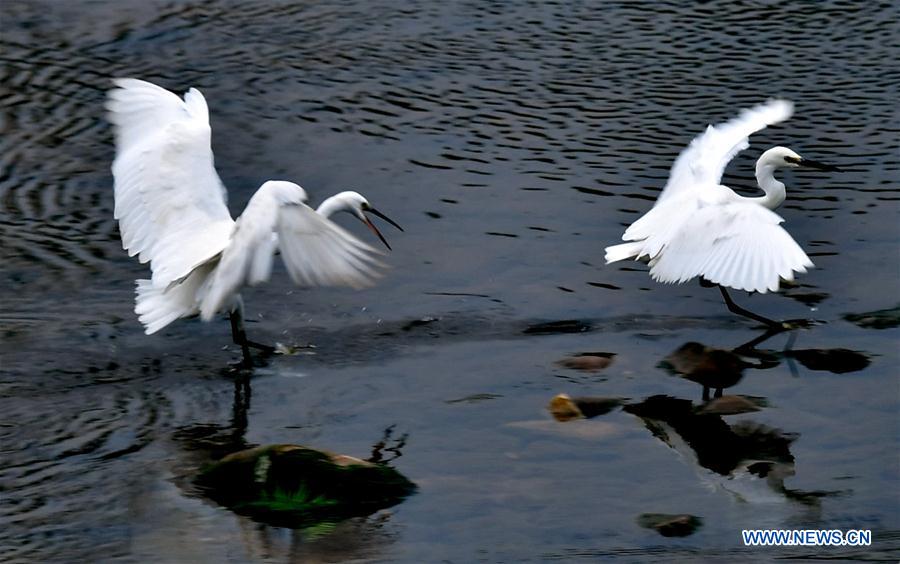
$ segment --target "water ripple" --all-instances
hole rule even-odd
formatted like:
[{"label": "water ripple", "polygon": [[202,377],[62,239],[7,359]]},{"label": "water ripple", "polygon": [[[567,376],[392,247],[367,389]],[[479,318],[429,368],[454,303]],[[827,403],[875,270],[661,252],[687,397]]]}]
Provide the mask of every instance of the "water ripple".
[{"label": "water ripple", "polygon": [[[304,174],[298,181],[328,184],[326,169],[381,170],[398,184],[388,192],[411,221],[412,262],[423,274],[398,284],[406,306],[410,296],[539,309],[541,299],[595,300],[593,313],[649,285],[643,266],[601,270],[603,244],[651,206],[677,153],[705,126],[772,96],[794,99],[797,116],[758,135],[725,174],[725,182],[741,189],[754,186],[753,162],[763,147],[781,142],[848,169],[844,176],[792,175],[785,215],[799,242],[824,264],[787,295],[811,308],[827,302],[822,277],[835,278],[834,289],[858,283],[854,269],[829,269],[828,260],[844,254],[871,266],[896,253],[896,207],[900,169],[900,66],[896,39],[899,5],[836,0],[792,5],[787,19],[783,3],[756,0],[704,3],[569,2],[388,0],[305,3],[239,0],[107,3],[34,1],[5,4],[0,45],[0,277],[8,300],[0,317],[5,354],[0,383],[0,521],[0,560],[127,558],[129,493],[147,487],[143,470],[160,466],[157,439],[175,427],[210,420],[221,399],[221,375],[208,373],[223,357],[203,336],[223,328],[192,325],[181,334],[191,352],[169,355],[164,340],[141,341],[127,296],[140,267],[124,255],[112,216],[111,131],[102,114],[111,77],[137,76],[181,92],[195,85],[209,97],[217,161],[236,213],[266,174]],[[587,321],[505,322],[492,310],[483,318],[406,325],[350,326],[342,332],[309,330],[279,311],[284,327],[324,341],[319,364],[369,363],[409,344],[396,344],[398,334],[419,336],[414,346],[473,338],[506,340],[524,333],[548,338],[589,333],[599,339],[634,316]],[[569,550],[553,545],[544,556],[555,558],[654,555],[656,549],[605,551],[588,546]],[[720,331],[726,322],[698,318],[654,318],[657,323]],[[432,256],[434,244],[446,245],[445,265]],[[421,310],[395,314],[421,320]],[[384,148],[376,157],[357,148]],[[449,228],[467,239],[449,239]]]}]

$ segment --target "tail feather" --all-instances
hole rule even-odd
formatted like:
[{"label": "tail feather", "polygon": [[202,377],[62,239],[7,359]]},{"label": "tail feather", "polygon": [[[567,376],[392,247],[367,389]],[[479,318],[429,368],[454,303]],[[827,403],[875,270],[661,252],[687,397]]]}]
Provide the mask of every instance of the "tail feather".
[{"label": "tail feather", "polygon": [[209,264],[196,268],[186,279],[179,283],[174,283],[166,287],[155,286],[151,280],[140,279],[136,281],[136,297],[135,312],[139,317],[140,322],[144,325],[146,334],[153,334],[178,319],[195,315],[199,312],[200,294],[212,268]]},{"label": "tail feather", "polygon": [[638,241],[636,242],[630,242],[607,247],[605,250],[605,259],[607,264],[631,258],[637,258],[642,251],[644,246],[643,241]]},{"label": "tail feather", "polygon": [[178,295],[179,285],[170,289],[155,287],[150,280],[141,279],[136,281],[136,297],[135,312],[144,326],[146,335],[152,334],[160,330],[179,318],[190,315],[192,308],[183,304]]}]

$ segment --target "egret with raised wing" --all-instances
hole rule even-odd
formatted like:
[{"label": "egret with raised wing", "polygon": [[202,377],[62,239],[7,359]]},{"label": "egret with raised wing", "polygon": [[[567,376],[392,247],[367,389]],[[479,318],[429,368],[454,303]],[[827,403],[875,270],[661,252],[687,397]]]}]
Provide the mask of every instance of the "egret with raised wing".
[{"label": "egret with raised wing", "polygon": [[245,364],[250,362],[249,346],[272,351],[272,347],[248,341],[243,324],[241,288],[269,280],[274,254],[279,251],[292,281],[301,286],[368,286],[379,274],[378,252],[328,219],[337,212],[347,212],[365,223],[390,250],[386,240],[364,213],[372,213],[401,229],[357,192],[343,192],[325,200],[315,212],[307,205],[307,194],[299,185],[284,181],[266,181],[253,195],[240,217],[233,221],[226,205],[226,190],[214,167],[208,109],[205,98],[192,87],[183,98],[153,84],[135,79],[117,79],[107,101],[108,116],[115,128],[116,156],[113,165],[115,207],[124,249],[144,263],[150,262],[151,279],[137,281],[135,310],[148,335],[156,332],[178,319],[198,314],[206,322],[222,311],[229,312],[234,342],[241,345]]},{"label": "egret with raised wing", "polygon": [[742,112],[737,118],[717,126],[710,125],[704,133],[693,140],[675,161],[668,180],[652,209],[628,227],[621,239],[628,242],[605,248],[607,264],[626,259],[648,259],[652,279],[666,283],[682,283],[698,276],[718,286],[729,310],[764,323],[774,330],[787,326],[737,306],[728,294],[726,287],[753,292],[777,291],[781,280],[792,280],[795,272],[804,273],[814,264],[787,231],[779,225],[784,220],[773,211],[786,199],[785,185],[774,178],[775,171],[782,168],[807,167],[827,171],[839,171],[837,167],[806,159],[786,147],[774,147],[764,152],[756,163],[756,178],[765,195],[758,197],[743,197],[720,183],[726,165],[737,153],[749,146],[748,135],[789,118],[793,110],[792,103],[781,100],[774,100]]}]

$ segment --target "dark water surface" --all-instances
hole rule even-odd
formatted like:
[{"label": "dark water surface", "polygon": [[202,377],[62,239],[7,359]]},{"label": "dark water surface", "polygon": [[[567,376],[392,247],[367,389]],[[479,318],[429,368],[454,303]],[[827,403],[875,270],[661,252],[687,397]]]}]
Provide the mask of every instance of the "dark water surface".
[{"label": "dark water surface", "polygon": [[[897,4],[863,2],[396,2],[353,2],[4,2],[0,8],[0,331],[0,561],[455,561],[717,559],[728,562],[778,557],[897,560],[900,555],[900,490],[897,350],[900,49]],[[133,281],[147,270],[122,252],[112,215],[111,134],[101,107],[112,76],[142,77],[179,92],[198,86],[209,100],[217,165],[236,215],[263,180],[280,177],[301,183],[316,202],[341,189],[356,188],[407,229],[390,233],[392,269],[377,287],[364,291],[294,289],[280,266],[272,283],[245,293],[252,336],[262,341],[317,345],[314,353],[275,357],[253,375],[251,398],[236,397],[229,365],[239,358],[225,322],[180,321],[152,338],[144,335],[132,311]],[[761,133],[726,171],[725,184],[753,191],[753,161],[773,143],[846,168],[847,173],[787,172],[786,226],[817,265],[781,294],[740,298],[743,304],[773,318],[815,317],[828,323],[766,341],[725,393],[765,398],[762,410],[741,415],[696,415],[703,388],[660,368],[659,362],[689,341],[729,350],[759,335],[751,323],[728,316],[714,290],[653,284],[640,264],[603,265],[603,247],[650,206],[676,154],[704,127],[775,95],[795,101],[795,118]],[[420,487],[401,505],[323,531],[268,527],[218,507],[193,491],[188,477],[217,449],[292,442],[366,458],[387,429],[406,440],[393,464]],[[870,548],[743,548],[743,528],[872,529]],[[589,420],[555,422],[545,407],[557,393],[625,398],[626,407]],[[693,535],[670,539],[638,524],[647,513],[690,514],[703,522]],[[588,373],[559,365],[557,360],[583,352],[613,353],[609,367]],[[888,309],[880,326],[844,316]]]}]

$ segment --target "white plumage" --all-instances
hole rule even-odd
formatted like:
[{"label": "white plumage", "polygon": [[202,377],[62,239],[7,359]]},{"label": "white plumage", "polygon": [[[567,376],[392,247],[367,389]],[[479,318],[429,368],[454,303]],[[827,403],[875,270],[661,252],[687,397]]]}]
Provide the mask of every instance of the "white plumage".
[{"label": "white plumage", "polygon": [[743,197],[719,183],[728,162],[739,152],[749,146],[748,135],[787,118],[792,114],[792,103],[776,100],[744,111],[735,119],[718,126],[710,126],[681,153],[673,165],[669,179],[653,208],[627,228],[622,238],[628,242],[606,248],[606,263],[627,259],[649,259],[651,277],[663,283],[681,283],[698,276],[725,287],[763,293],[777,290],[781,279],[789,280],[813,266],[807,255],[781,225],[783,219],[773,211],[785,200],[785,186],[774,178],[774,170],[785,167],[808,166],[824,170],[839,170],[832,166],[804,159],[786,147],[775,147],[765,152],[756,163],[756,177],[765,197]]},{"label": "white plumage", "polygon": [[382,216],[357,192],[344,192],[333,197],[316,212],[307,205],[307,193],[298,185],[283,181],[268,181],[258,189],[237,221],[233,220],[226,206],[226,191],[214,168],[208,110],[204,96],[192,87],[183,99],[160,87],[138,79],[118,79],[106,105],[115,128],[117,153],[112,168],[115,184],[115,216],[118,220],[124,249],[144,263],[150,262],[151,280],[138,280],[135,311],[148,334],[158,331],[176,319],[200,313],[203,320],[209,320],[218,312],[240,310],[240,288],[269,280],[274,254],[279,251],[293,281],[302,286],[366,286],[378,276],[378,252],[328,219],[333,212],[350,211],[383,238],[362,212],[370,211]]}]

